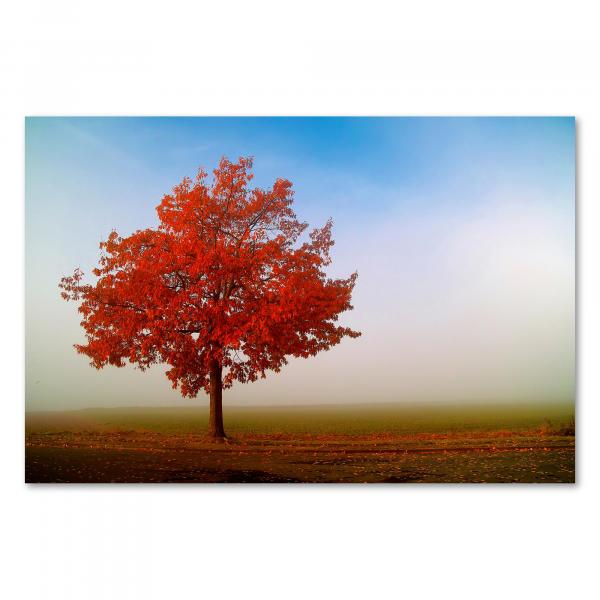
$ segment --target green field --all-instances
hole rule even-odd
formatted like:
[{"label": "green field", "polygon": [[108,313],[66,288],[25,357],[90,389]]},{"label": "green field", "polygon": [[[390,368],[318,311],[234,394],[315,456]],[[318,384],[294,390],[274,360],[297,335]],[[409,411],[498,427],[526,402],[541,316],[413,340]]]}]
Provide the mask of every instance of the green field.
[{"label": "green field", "polygon": [[[567,427],[574,418],[574,406],[570,404],[505,404],[485,405],[469,404],[453,405],[422,404],[330,405],[277,407],[224,407],[225,425],[228,434],[339,434],[348,435],[432,433],[504,429],[513,430]],[[176,434],[201,433],[205,431],[208,423],[207,407],[161,407],[157,408],[99,408],[71,411],[27,412],[26,425],[27,433],[54,432],[74,429],[79,430],[147,431]]]}]

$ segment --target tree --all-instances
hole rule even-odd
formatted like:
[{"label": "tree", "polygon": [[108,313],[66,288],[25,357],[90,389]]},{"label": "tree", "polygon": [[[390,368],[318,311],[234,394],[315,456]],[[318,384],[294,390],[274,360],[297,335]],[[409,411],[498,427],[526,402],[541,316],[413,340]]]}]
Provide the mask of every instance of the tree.
[{"label": "tree", "polygon": [[313,230],[305,241],[300,240],[308,225],[299,221],[291,207],[293,200],[292,183],[278,178],[270,190],[250,189],[252,158],[242,158],[236,164],[222,158],[210,186],[202,169],[194,181],[186,177],[157,207],[159,227],[140,230],[125,238],[113,230],[106,241],[100,243],[101,254],[94,284],[83,283],[83,272],[77,268],[72,276],[61,278],[62,298],[78,301],[87,343],[74,346],[78,352],[91,358],[91,365],[99,369],[107,365],[123,367],[127,360],[143,371],[157,362],[169,365],[168,378],[183,396],[194,397],[203,389],[210,395],[209,435],[216,439],[225,439],[222,411],[222,389],[230,387],[234,381],[247,382],[265,376],[268,370],[279,372],[289,356],[307,358],[340,342],[343,337],[358,337],[360,333],[336,323],[339,314],[352,308],[350,301],[357,274],[344,279],[328,279],[323,268],[330,264],[331,220],[322,228]]}]

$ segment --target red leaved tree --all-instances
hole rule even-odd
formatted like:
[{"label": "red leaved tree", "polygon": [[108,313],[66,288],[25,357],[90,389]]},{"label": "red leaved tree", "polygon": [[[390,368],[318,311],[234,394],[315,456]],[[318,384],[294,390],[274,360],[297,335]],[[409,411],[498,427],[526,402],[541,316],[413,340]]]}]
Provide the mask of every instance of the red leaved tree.
[{"label": "red leaved tree", "polygon": [[201,389],[210,394],[210,436],[223,440],[222,390],[237,381],[248,382],[264,376],[267,370],[279,371],[289,356],[308,357],[337,344],[344,336],[357,337],[360,333],[336,324],[339,314],[352,308],[350,301],[357,274],[344,279],[328,279],[323,268],[330,264],[331,220],[323,228],[313,230],[305,242],[300,239],[308,224],[299,222],[292,208],[293,195],[291,182],[279,178],[270,190],[250,189],[252,159],[244,158],[233,164],[223,157],[210,185],[205,172],[200,170],[194,182],[187,177],[156,207],[160,223],[156,229],[140,230],[125,238],[114,231],[100,244],[101,254],[94,284],[83,283],[83,274],[78,268],[72,276],[60,279],[63,299],[79,301],[87,343],[74,348],[91,358],[91,365],[99,369],[108,364],[122,368],[127,360],[143,370],[158,362],[170,365],[167,376],[183,396],[195,397]]}]

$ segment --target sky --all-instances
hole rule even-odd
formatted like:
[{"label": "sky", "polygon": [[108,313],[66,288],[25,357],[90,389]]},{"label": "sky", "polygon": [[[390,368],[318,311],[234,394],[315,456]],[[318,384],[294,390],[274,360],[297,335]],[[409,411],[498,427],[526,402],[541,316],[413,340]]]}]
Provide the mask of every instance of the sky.
[{"label": "sky", "polygon": [[574,402],[575,384],[575,119],[566,117],[514,118],[75,118],[31,117],[25,123],[26,328],[26,410],[52,410],[106,406],[208,405],[207,395],[185,400],[171,388],[161,365],[142,373],[131,366],[95,371],[72,347],[84,339],[75,303],[61,300],[57,282],[78,267],[89,274],[99,258],[98,244],[114,229],[123,235],[158,224],[155,209],[163,195],[186,176],[194,176],[200,166],[210,172],[222,157],[254,156],[254,184],[267,188],[279,176],[293,181],[296,214],[312,226],[321,226],[331,216],[334,222],[333,277],[359,272],[353,299],[354,310],[343,315],[340,321],[363,333],[311,359],[292,359],[282,372],[252,384],[239,384],[224,392],[225,405],[277,405],[406,402]]}]

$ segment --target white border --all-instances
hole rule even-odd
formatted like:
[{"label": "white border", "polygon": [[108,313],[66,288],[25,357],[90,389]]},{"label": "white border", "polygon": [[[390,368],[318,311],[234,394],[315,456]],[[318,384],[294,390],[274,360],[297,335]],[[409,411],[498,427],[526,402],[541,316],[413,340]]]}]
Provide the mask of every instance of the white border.
[{"label": "white border", "polygon": [[[1,469],[3,598],[52,599],[227,597],[294,598],[352,598],[400,596],[411,598],[597,598],[598,480],[598,344],[600,293],[598,278],[598,162],[600,143],[597,16],[587,2],[464,1],[407,3],[307,2],[287,6],[280,2],[171,3],[110,1],[96,4],[61,0],[49,3],[27,1],[2,9],[0,20],[2,196],[3,328],[0,362],[4,374]],[[578,118],[579,270],[579,314],[578,485],[558,486],[243,487],[125,486],[26,487],[23,482],[23,116],[44,114],[329,114],[458,115],[465,114],[574,115]]]}]

